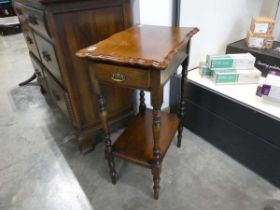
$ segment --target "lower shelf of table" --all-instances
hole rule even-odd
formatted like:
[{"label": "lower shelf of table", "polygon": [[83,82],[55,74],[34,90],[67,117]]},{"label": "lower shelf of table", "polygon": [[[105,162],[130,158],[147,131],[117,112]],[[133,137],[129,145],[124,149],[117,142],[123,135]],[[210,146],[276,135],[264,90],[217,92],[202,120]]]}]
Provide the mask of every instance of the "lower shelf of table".
[{"label": "lower shelf of table", "polygon": [[[153,117],[152,110],[147,109],[144,113],[139,113],[129,124],[127,128],[119,137],[113,144],[113,152],[114,156],[148,167],[151,167],[153,158],[153,150],[154,142],[152,125],[153,123]],[[179,120],[176,115],[169,113],[161,112],[161,118],[160,141],[161,159],[163,159],[176,133],[179,124]]]}]

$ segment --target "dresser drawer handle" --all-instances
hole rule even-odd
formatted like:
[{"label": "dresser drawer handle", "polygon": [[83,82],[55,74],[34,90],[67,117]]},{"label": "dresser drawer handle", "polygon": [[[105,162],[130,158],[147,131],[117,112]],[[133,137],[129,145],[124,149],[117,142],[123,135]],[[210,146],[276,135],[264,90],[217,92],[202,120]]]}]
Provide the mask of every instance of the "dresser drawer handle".
[{"label": "dresser drawer handle", "polygon": [[42,51],[42,54],[45,61],[47,62],[51,61],[51,56],[48,52],[44,51]]},{"label": "dresser drawer handle", "polygon": [[42,75],[42,73],[37,69],[35,69],[37,77],[42,78],[43,78]]},{"label": "dresser drawer handle", "polygon": [[29,19],[29,22],[33,25],[38,25],[38,22],[36,17],[34,16],[29,16],[28,21]]},{"label": "dresser drawer handle", "polygon": [[126,78],[126,76],[120,73],[113,73],[111,78],[113,78],[111,79],[117,82],[124,82]]},{"label": "dresser drawer handle", "polygon": [[60,101],[61,98],[60,97],[53,89],[52,94],[56,100],[56,101]]},{"label": "dresser drawer handle", "polygon": [[28,36],[26,38],[27,43],[29,44],[33,44],[33,40]]}]

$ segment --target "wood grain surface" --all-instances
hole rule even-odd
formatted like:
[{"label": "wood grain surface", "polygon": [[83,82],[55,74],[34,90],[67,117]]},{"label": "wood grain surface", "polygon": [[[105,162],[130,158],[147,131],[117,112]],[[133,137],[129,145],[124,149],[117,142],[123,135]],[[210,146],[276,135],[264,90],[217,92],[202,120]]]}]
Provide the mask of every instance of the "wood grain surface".
[{"label": "wood grain surface", "polygon": [[[113,145],[113,154],[118,157],[127,160],[131,161],[150,168],[152,167],[153,159],[154,138],[153,137],[153,114],[152,110],[147,109],[144,113],[139,113],[134,120],[130,122],[128,127],[115,142]],[[161,151],[160,162],[163,159],[176,132],[176,130],[179,124],[179,120],[175,115],[165,112],[161,112],[161,120],[160,141],[160,145],[159,147]]]},{"label": "wood grain surface", "polygon": [[83,58],[89,58],[93,60],[124,65],[130,65],[145,68],[151,68],[161,70],[166,69],[171,61],[178,51],[182,49],[191,38],[195,34],[200,30],[193,27],[175,27],[161,26],[141,25],[137,25],[124,31],[117,33],[105,40],[81,50],[76,53],[77,56]]}]

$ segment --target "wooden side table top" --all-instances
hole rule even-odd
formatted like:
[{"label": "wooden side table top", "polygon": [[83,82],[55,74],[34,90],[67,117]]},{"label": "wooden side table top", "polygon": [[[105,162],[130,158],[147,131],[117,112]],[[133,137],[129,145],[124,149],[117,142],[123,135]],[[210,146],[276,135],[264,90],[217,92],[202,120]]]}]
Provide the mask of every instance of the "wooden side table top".
[{"label": "wooden side table top", "polygon": [[166,69],[171,61],[178,51],[182,49],[191,38],[195,34],[200,30],[194,27],[175,27],[161,26],[139,25],[136,26],[116,34],[105,40],[77,52],[76,56],[83,58],[87,57],[93,60],[124,65],[130,65],[145,68],[151,68],[161,70]]}]

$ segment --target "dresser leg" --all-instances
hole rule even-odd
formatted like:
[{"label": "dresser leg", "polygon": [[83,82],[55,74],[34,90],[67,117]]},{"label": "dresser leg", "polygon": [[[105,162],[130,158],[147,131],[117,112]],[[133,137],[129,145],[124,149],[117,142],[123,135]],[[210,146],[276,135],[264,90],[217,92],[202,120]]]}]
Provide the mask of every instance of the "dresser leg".
[{"label": "dresser leg", "polygon": [[19,86],[23,86],[26,85],[32,81],[36,79],[36,74],[34,73],[31,77],[27,79],[27,80],[20,83]]},{"label": "dresser leg", "polygon": [[177,140],[178,138],[177,147],[179,147],[180,149],[181,145],[182,135],[184,122],[185,104],[185,85],[187,78],[187,67],[188,65],[183,63],[182,65],[183,69],[182,70],[181,87],[180,104],[178,116],[180,120],[179,126],[178,129],[178,133]]},{"label": "dresser leg", "polygon": [[40,84],[40,91],[42,95],[45,95],[47,92]]},{"label": "dresser leg", "polygon": [[140,99],[139,112],[145,112],[146,108],[145,99],[145,93],[142,89],[140,92]]},{"label": "dresser leg", "polygon": [[110,170],[111,179],[113,184],[116,184],[116,175],[114,158],[112,152],[112,145],[109,128],[108,125],[107,115],[107,111],[105,107],[105,102],[103,97],[101,96],[100,95],[98,100],[99,104],[99,114],[102,124],[105,134],[105,158],[107,159],[109,168]]}]

